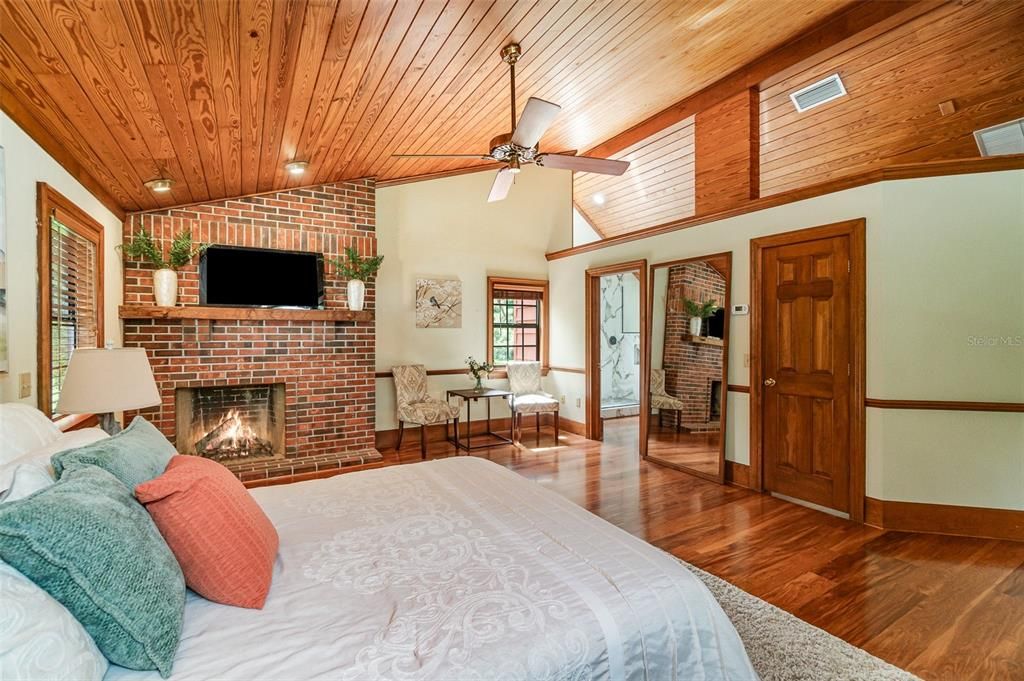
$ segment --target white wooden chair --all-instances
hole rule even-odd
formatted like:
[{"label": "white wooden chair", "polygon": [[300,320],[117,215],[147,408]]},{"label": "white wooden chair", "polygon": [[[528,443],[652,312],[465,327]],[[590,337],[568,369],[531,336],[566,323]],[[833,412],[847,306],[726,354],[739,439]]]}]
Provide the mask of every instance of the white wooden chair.
[{"label": "white wooden chair", "polygon": [[521,441],[522,423],[523,415],[535,413],[537,438],[538,445],[540,440],[540,416],[544,413],[552,413],[554,420],[554,434],[556,446],[559,441],[559,401],[541,389],[541,363],[536,361],[509,361],[506,366],[512,394],[509,398],[509,404],[512,414],[512,440],[517,443]]}]

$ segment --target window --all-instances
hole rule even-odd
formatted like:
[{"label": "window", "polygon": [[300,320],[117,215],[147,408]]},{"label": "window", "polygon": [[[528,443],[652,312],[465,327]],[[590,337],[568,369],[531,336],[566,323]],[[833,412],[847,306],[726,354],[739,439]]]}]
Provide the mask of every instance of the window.
[{"label": "window", "polygon": [[38,231],[40,302],[39,327],[39,408],[49,415],[54,414],[72,350],[78,347],[100,347],[103,340],[103,227],[71,202],[44,183],[38,185],[39,212]]},{"label": "window", "polygon": [[491,313],[488,320],[488,358],[495,366],[504,366],[509,360],[540,361],[545,368],[548,363],[547,325],[548,282],[543,280],[517,279],[488,277],[488,296]]}]

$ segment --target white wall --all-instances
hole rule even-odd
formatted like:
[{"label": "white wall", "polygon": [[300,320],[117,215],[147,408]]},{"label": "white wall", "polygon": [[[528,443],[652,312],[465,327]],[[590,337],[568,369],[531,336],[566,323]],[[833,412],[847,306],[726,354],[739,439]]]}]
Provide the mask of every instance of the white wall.
[{"label": "white wall", "polygon": [[38,145],[5,114],[0,111],[0,146],[4,147],[6,190],[8,320],[10,336],[10,372],[0,375],[0,402],[18,400],[19,374],[30,373],[33,393],[21,401],[36,404],[37,359],[36,354],[38,299],[36,238],[37,234],[37,182],[46,182],[103,225],[105,229],[105,270],[104,325],[106,340],[120,344],[121,334],[117,308],[122,301],[121,263],[115,248],[121,241],[121,221]]},{"label": "white wall", "polygon": [[573,206],[572,211],[572,246],[577,246],[600,240],[600,236],[589,221]]},{"label": "white wall", "polygon": [[[490,171],[380,188],[376,196],[378,252],[385,258],[376,283],[376,361],[378,371],[389,371],[394,364],[421,363],[431,370],[464,368],[467,355],[483,361],[486,353],[486,280],[489,275],[547,279],[546,252],[570,246],[572,235],[571,172],[529,166],[524,168],[506,200],[489,204],[486,200],[495,172]],[[463,316],[461,329],[417,329],[414,316],[414,279],[427,275],[461,278],[463,289]],[[377,430],[395,429],[394,385],[390,378],[377,380]],[[473,379],[462,375],[430,377],[429,386],[433,395],[441,397],[447,388],[471,387]],[[496,416],[507,416],[507,409],[494,402]],[[483,402],[475,405],[474,417],[483,416]],[[507,380],[494,379],[492,385],[507,385]]]},{"label": "white wall", "polygon": [[[728,251],[733,253],[732,302],[749,304],[749,240],[756,237],[862,217],[867,219],[867,396],[882,399],[998,401],[1024,402],[1024,170],[878,183],[550,262],[552,301],[552,365],[576,367],[584,366],[584,271],[589,267],[645,258],[651,263]],[[1019,509],[1024,509],[1024,414],[901,411],[870,408],[867,423],[867,494],[881,499]],[[730,392],[728,399],[727,459],[748,464],[748,395]],[[733,316],[731,326],[729,383],[748,385],[749,316]],[[583,395],[584,376],[557,373],[558,391],[573,395]],[[583,421],[584,413],[571,398],[565,410],[566,417]]]}]

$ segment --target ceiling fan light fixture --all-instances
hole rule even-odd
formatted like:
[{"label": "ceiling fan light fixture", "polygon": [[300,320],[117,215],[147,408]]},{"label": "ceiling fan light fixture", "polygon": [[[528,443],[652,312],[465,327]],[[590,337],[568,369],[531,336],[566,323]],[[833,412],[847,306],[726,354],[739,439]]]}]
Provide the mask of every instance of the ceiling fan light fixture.
[{"label": "ceiling fan light fixture", "polygon": [[294,160],[285,164],[284,167],[287,172],[292,175],[300,175],[304,173],[309,164],[307,161],[298,160]]},{"label": "ceiling fan light fixture", "polygon": [[521,172],[521,168],[519,160],[516,158],[514,158],[509,161],[508,170],[513,174],[517,174]]},{"label": "ceiling fan light fixture", "polygon": [[157,178],[145,182],[144,186],[151,191],[155,193],[165,193],[170,191],[174,184],[174,180],[169,178]]}]

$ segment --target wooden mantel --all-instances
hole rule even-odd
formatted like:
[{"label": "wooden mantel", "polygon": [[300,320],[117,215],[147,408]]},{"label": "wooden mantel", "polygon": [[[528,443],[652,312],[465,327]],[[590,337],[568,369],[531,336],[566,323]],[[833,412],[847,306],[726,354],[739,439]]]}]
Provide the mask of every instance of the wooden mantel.
[{"label": "wooden mantel", "polygon": [[371,321],[375,318],[371,310],[354,311],[345,309],[298,309],[198,306],[169,307],[122,305],[119,309],[119,317],[123,319],[185,319],[208,320],[265,320],[288,321]]}]

